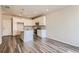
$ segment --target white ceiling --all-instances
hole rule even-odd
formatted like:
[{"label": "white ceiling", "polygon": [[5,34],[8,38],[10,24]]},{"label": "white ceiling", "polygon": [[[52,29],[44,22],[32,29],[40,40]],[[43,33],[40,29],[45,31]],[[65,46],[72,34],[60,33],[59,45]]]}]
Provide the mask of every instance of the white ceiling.
[{"label": "white ceiling", "polygon": [[4,5],[6,6],[2,6],[2,10],[4,14],[12,15],[16,16],[20,16],[28,18],[33,18],[38,16],[47,14],[48,13],[53,12],[62,8],[66,7],[68,6],[63,5],[65,6],[61,5]]}]

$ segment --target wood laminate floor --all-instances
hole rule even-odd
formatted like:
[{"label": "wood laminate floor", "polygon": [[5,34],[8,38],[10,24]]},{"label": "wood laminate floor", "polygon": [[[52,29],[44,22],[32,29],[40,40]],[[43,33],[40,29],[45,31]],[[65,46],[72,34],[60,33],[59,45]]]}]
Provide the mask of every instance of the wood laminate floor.
[{"label": "wood laminate floor", "polygon": [[25,42],[23,42],[19,39],[15,37],[9,36],[8,38],[7,36],[3,38],[3,42],[0,46],[0,52],[3,53],[78,53],[79,51],[79,47],[77,47],[70,45],[57,41],[56,41],[52,39],[42,39],[38,38],[33,40],[33,41],[23,43]]},{"label": "wood laminate floor", "polygon": [[24,43],[24,44],[26,48],[26,52],[35,53],[78,53],[79,51],[79,47],[72,46],[67,44],[63,43],[50,39],[38,39],[40,38],[36,39],[35,41],[30,42],[26,43],[28,42]]}]

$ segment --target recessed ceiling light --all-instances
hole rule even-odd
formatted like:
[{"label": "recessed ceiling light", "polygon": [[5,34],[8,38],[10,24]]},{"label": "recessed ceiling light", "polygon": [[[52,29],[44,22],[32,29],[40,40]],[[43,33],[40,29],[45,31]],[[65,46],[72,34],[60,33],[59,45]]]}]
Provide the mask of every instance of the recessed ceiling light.
[{"label": "recessed ceiling light", "polygon": [[23,12],[21,12],[20,11],[19,16],[22,16],[23,14]]},{"label": "recessed ceiling light", "polygon": [[46,11],[49,11],[49,9],[46,9]]},{"label": "recessed ceiling light", "polygon": [[21,16],[20,12],[18,15]]}]

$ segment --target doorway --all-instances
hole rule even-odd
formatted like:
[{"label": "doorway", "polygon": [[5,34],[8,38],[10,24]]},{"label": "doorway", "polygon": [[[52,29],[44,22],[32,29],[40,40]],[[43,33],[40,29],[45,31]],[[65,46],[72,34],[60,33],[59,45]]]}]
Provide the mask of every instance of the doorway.
[{"label": "doorway", "polygon": [[24,23],[21,22],[17,22],[17,30],[20,31],[24,31]]},{"label": "doorway", "polygon": [[24,23],[20,22],[17,22],[17,35],[20,35],[20,38],[23,39],[24,39]]}]

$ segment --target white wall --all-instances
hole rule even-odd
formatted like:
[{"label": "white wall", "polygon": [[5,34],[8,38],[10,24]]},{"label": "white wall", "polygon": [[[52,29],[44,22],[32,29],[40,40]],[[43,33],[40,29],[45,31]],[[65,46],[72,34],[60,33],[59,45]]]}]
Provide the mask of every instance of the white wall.
[{"label": "white wall", "polygon": [[72,7],[65,8],[63,9],[50,14],[46,15],[47,21],[47,37],[50,38],[63,42],[69,44],[76,46],[78,46],[79,48],[79,6],[70,6]]},{"label": "white wall", "polygon": [[2,32],[1,28],[1,24],[2,20],[1,19],[2,19],[1,15],[2,17],[1,11],[2,13],[1,9],[1,5],[0,7],[0,45],[2,42],[2,34],[1,30]]},{"label": "white wall", "polygon": [[6,15],[2,15],[2,36],[9,35],[11,35],[11,18],[13,17]]}]

